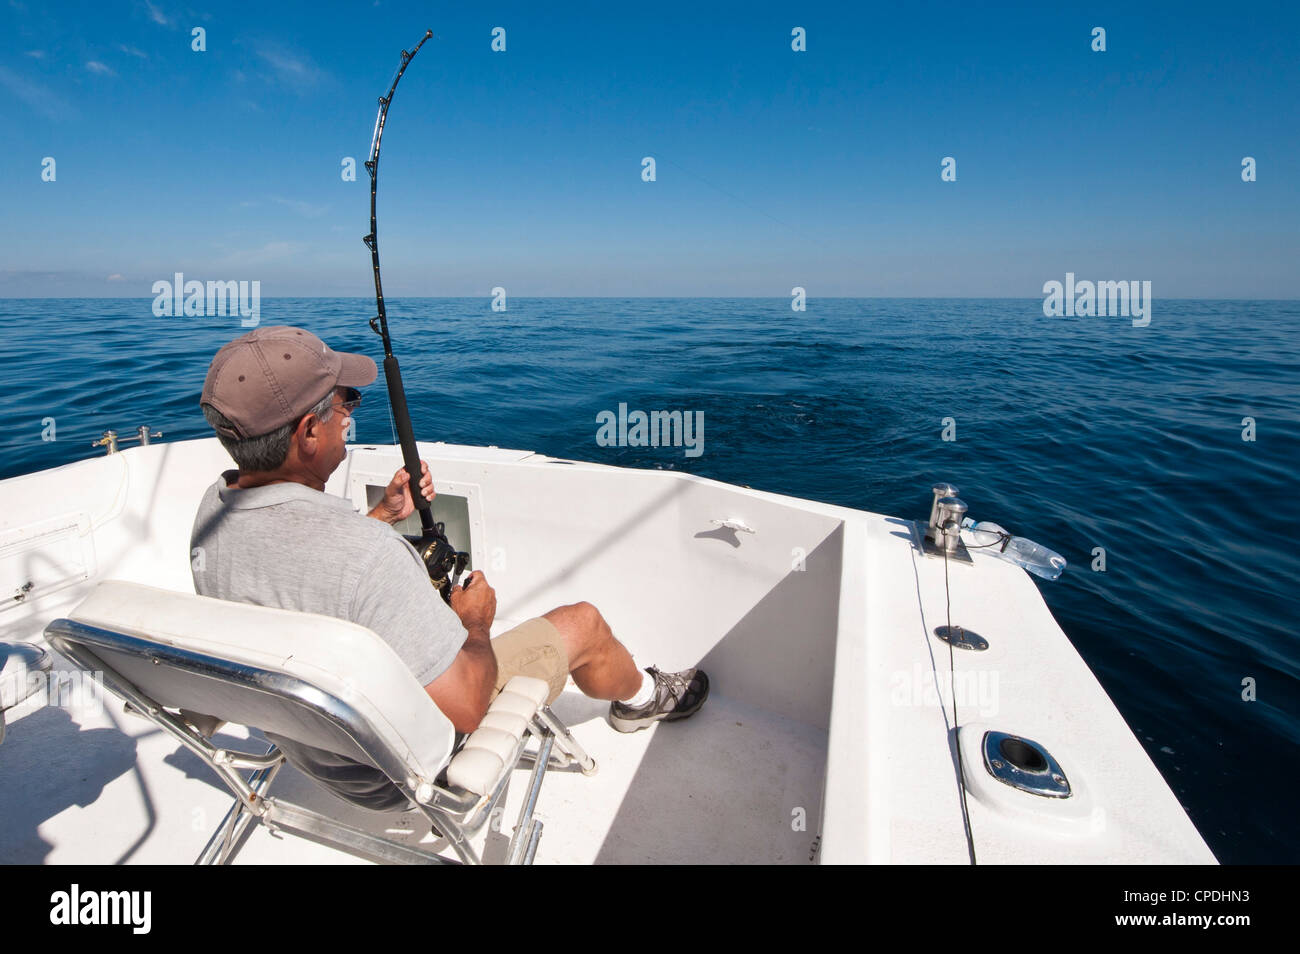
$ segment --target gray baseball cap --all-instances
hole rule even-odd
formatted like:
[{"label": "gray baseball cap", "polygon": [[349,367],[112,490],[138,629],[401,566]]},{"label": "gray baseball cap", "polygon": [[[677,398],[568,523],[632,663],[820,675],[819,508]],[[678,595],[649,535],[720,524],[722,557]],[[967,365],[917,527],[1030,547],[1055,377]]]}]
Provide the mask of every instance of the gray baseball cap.
[{"label": "gray baseball cap", "polygon": [[233,424],[233,428],[219,428],[226,436],[241,439],[264,435],[303,416],[335,387],[361,388],[375,381],[377,374],[376,362],[366,355],[333,351],[313,333],[291,326],[259,327],[223,346],[214,357],[207,374],[200,402],[212,406]]}]

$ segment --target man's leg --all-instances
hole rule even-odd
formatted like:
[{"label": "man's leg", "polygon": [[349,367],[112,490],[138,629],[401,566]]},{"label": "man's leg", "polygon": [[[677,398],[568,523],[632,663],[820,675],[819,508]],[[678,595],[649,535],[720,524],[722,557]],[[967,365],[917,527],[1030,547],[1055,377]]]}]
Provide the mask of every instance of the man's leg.
[{"label": "man's leg", "polygon": [[579,688],[590,697],[611,700],[609,722],[618,731],[631,732],[646,728],[661,720],[672,721],[689,717],[703,705],[709,693],[709,677],[696,668],[677,673],[664,673],[652,666],[644,673],[638,670],[629,651],[615,637],[599,611],[590,604],[585,602],[557,608],[544,615],[561,635],[568,655],[570,672]]},{"label": "man's leg", "polygon": [[609,723],[621,733],[646,728],[658,721],[684,719],[696,712],[708,697],[710,683],[705,673],[695,668],[678,673],[665,673],[652,666],[642,673],[627,648],[617,640],[599,611],[587,602],[558,607],[543,615],[525,622],[491,641],[499,665],[496,689],[499,693],[514,674],[544,679],[549,685],[548,701],[553,701],[561,694],[569,674],[586,696],[611,701]]},{"label": "man's leg", "polygon": [[559,607],[544,614],[544,618],[553,623],[563,639],[571,674],[578,688],[589,697],[611,701],[631,698],[642,685],[642,673],[637,668],[629,651],[615,638],[611,629],[598,610],[587,601]]}]

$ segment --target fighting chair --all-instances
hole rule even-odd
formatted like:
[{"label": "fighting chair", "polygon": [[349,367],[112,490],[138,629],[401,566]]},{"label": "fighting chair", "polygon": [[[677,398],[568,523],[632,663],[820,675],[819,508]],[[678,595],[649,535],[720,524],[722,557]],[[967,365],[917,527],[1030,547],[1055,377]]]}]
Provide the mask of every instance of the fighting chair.
[{"label": "fighting chair", "polygon": [[[590,775],[596,766],[546,704],[547,683],[516,676],[495,699],[479,727],[457,748],[454,728],[393,650],[370,629],[336,618],[218,600],[120,581],[105,581],[66,618],[51,621],[45,632],[50,645],[83,669],[102,673],[104,686],[199,757],[234,792],[235,802],[196,863],[226,863],[253,822],[286,831],[376,860],[395,863],[481,863],[471,840],[498,807],[515,767],[532,763],[529,783],[505,862],[531,864],[543,829],[534,812],[548,766],[574,767]],[[390,839],[274,798],[267,792],[288,757],[275,743],[262,753],[219,748],[211,739],[224,722],[259,730],[270,740],[282,739],[378,767],[407,800],[402,809],[419,811],[456,857]]]}]

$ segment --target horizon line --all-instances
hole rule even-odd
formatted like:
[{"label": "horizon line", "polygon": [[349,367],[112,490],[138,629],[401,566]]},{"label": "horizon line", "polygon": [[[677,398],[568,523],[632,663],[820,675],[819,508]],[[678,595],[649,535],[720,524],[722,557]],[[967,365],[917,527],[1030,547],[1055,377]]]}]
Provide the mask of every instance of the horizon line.
[{"label": "horizon line", "polygon": [[[511,295],[510,299],[535,300],[771,300],[789,301],[790,295],[745,296],[727,295],[686,296],[681,295]],[[1043,296],[935,295],[806,295],[804,300],[982,300],[1041,301]],[[0,297],[0,301],[49,301],[66,300],[89,301],[152,301],[157,295],[129,296],[47,295]],[[1166,296],[1155,299],[1165,301],[1255,301],[1300,302],[1300,298],[1247,297]],[[385,295],[385,301],[407,300],[491,300],[494,296],[490,295],[419,295],[413,296]],[[277,295],[260,299],[266,301],[294,299],[317,300],[351,300],[370,301],[374,295]]]}]

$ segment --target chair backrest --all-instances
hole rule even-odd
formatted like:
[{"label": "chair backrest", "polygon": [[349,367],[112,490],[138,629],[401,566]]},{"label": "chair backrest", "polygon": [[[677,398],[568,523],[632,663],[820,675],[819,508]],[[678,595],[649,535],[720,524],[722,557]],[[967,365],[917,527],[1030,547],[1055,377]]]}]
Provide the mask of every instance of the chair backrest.
[{"label": "chair backrest", "polygon": [[394,778],[433,781],[450,757],[455,730],[391,647],[369,629],[337,618],[219,600],[120,581],[102,582],[67,618],[53,621],[45,630],[53,646],[83,666],[103,669],[106,686],[120,679],[162,706],[206,714],[375,765]]}]

